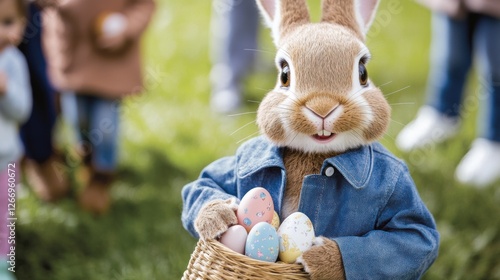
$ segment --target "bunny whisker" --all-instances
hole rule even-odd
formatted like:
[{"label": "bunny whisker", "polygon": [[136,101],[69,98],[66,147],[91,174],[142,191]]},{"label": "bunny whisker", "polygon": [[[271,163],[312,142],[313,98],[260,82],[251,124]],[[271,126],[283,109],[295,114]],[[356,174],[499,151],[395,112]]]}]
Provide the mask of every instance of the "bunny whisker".
[{"label": "bunny whisker", "polygon": [[254,87],[254,89],[256,89],[260,91],[267,92],[265,93],[272,91],[273,89],[274,88],[269,89],[268,87],[268,89],[260,87]]},{"label": "bunny whisker", "polygon": [[415,105],[415,102],[402,102],[400,103],[390,103],[388,104],[392,106],[395,105]]},{"label": "bunny whisker", "polygon": [[277,109],[285,111],[289,111],[291,112],[295,111],[293,109],[293,107],[284,107],[287,105],[282,104],[278,106]]},{"label": "bunny whisker", "polygon": [[273,54],[276,52],[267,50],[259,49],[252,49],[248,48],[243,50],[248,51],[252,51],[257,52],[268,53]]},{"label": "bunny whisker", "polygon": [[234,135],[234,134],[248,126],[257,122],[254,120],[252,121],[247,123],[236,130],[230,134],[230,136]]},{"label": "bunny whisker", "polygon": [[253,112],[249,112],[237,113],[228,115],[228,117],[234,117],[239,116],[252,114],[256,114],[258,112],[256,111],[251,111]]},{"label": "bunny whisker", "polygon": [[388,136],[390,139],[391,137],[391,139],[394,143],[396,141],[395,138],[388,133],[384,133],[383,137]]},{"label": "bunny whisker", "polygon": [[250,100],[246,100],[247,102],[260,104],[261,102],[262,101]]},{"label": "bunny whisker", "polygon": [[402,91],[411,87],[410,85],[407,86],[392,92],[388,94],[383,95],[386,97],[387,97],[394,94]]},{"label": "bunny whisker", "polygon": [[392,83],[394,81],[391,81],[387,82],[383,84],[376,86],[380,88]]},{"label": "bunny whisker", "polygon": [[261,132],[257,131],[244,138],[238,141],[237,140],[237,144],[239,144],[251,138],[252,138],[260,133]]},{"label": "bunny whisker", "polygon": [[391,118],[390,120],[393,122],[402,126],[404,126],[406,125],[402,123],[394,120],[394,119]]},{"label": "bunny whisker", "polygon": [[[291,144],[289,143],[292,143],[296,138],[299,134],[299,132],[295,132],[295,134],[291,140],[289,142],[288,140],[287,146]],[[289,135],[287,135],[285,139],[288,139],[289,137]]]}]

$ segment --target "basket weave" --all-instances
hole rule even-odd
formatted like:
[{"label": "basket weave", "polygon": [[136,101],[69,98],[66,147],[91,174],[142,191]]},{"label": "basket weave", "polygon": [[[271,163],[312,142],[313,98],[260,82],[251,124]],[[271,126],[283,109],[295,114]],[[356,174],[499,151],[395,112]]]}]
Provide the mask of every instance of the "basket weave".
[{"label": "basket weave", "polygon": [[303,266],[298,264],[288,264],[280,262],[276,263],[267,262],[256,260],[230,250],[219,242],[214,240],[204,240],[200,239],[191,257],[187,268],[183,275],[182,280],[207,279],[242,279],[246,280],[257,279],[281,279],[302,280],[309,279],[308,274],[303,270]]}]

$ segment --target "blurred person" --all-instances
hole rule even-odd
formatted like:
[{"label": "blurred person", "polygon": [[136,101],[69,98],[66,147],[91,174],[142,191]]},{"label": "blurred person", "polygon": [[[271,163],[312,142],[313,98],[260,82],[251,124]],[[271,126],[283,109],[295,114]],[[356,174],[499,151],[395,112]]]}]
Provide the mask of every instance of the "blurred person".
[{"label": "blurred person", "polygon": [[46,68],[47,64],[43,52],[41,39],[43,30],[41,18],[41,9],[35,2],[29,2],[28,19],[26,30],[23,37],[23,40],[18,47],[24,55],[28,63],[32,93],[33,107],[29,119],[21,128],[21,136],[25,152],[25,157],[23,160],[23,169],[29,183],[33,188],[38,197],[45,201],[55,201],[67,195],[69,191],[69,183],[64,173],[60,168],[63,164],[62,156],[56,153],[53,144],[53,133],[56,120],[58,113],[56,109],[56,92],[49,80]]},{"label": "blurred person", "polygon": [[18,173],[18,162],[23,152],[18,130],[19,125],[28,118],[32,104],[28,70],[26,61],[16,46],[22,38],[26,20],[26,7],[23,0],[0,0],[0,215],[1,219],[0,232],[0,279],[15,279],[9,271],[10,266],[8,261],[13,252],[15,258],[15,251],[11,252],[12,241],[8,238],[15,229],[15,223],[11,228],[9,218],[15,218],[15,209],[16,187],[20,177]]},{"label": "blurred person", "polygon": [[427,104],[420,109],[415,119],[402,130],[396,139],[396,143],[401,150],[408,151],[430,144],[446,140],[457,134],[460,124],[460,116],[466,79],[475,57],[482,86],[480,96],[485,98],[483,106],[480,111],[482,114],[479,125],[481,134],[472,144],[471,148],[463,158],[456,169],[455,177],[462,183],[482,187],[490,184],[500,178],[500,32],[500,1],[476,0],[420,0],[433,10],[432,25],[431,67],[428,84],[428,93]]},{"label": "blurred person", "polygon": [[[63,93],[62,99],[63,112],[77,113],[77,129],[81,137],[81,150],[84,155],[84,161],[91,171],[90,180],[78,198],[82,208],[94,214],[104,214],[109,208],[110,203],[109,190],[114,178],[117,165],[118,146],[119,110],[123,97],[140,93],[143,89],[140,50],[140,41],[156,6],[153,0],[109,0],[105,1],[91,0],[47,0],[39,2],[46,7],[43,18],[45,26],[43,37],[49,69],[49,76],[55,87]],[[72,108],[65,107],[72,98],[76,98],[76,112],[71,112]]]},{"label": "blurred person", "polygon": [[213,111],[220,113],[228,113],[237,111],[240,107],[242,102],[242,82],[252,67],[256,56],[258,28],[259,28],[259,16],[255,1],[241,0],[215,0],[212,13],[212,61],[211,80],[212,84],[211,107]]}]

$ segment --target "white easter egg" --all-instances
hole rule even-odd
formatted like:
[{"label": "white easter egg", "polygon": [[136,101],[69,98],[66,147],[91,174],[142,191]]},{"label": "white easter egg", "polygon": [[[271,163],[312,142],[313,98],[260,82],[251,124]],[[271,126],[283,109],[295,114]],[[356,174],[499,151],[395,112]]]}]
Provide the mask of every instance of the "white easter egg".
[{"label": "white easter egg", "polygon": [[245,247],[247,236],[247,232],[245,228],[243,226],[239,225],[235,225],[230,227],[229,227],[227,231],[220,237],[219,241],[227,247],[236,252],[242,254],[244,254]]},{"label": "white easter egg", "polygon": [[299,256],[311,247],[315,236],[313,225],[309,218],[304,214],[300,212],[293,213],[284,220],[278,230],[279,242],[279,246],[280,250],[279,255],[280,260],[286,263],[294,263]]}]

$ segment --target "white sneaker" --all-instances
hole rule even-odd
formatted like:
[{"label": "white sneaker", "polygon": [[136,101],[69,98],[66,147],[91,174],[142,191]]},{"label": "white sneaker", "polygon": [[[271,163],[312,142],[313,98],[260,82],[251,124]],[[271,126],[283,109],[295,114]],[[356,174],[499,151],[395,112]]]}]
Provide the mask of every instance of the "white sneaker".
[{"label": "white sneaker", "polygon": [[407,152],[413,149],[422,147],[428,144],[432,144],[442,142],[454,136],[458,132],[459,122],[458,118],[453,118],[443,115],[433,108],[428,106],[423,106],[419,111],[416,118],[406,126],[403,129],[396,138],[396,144],[400,150]]},{"label": "white sneaker", "polygon": [[484,139],[477,139],[473,142],[471,150],[463,157],[456,170],[455,177],[460,182],[466,184],[474,185],[478,187],[484,187],[500,179],[500,143],[491,141]]},{"label": "white sneaker", "polygon": [[222,91],[213,93],[211,100],[211,107],[213,111],[223,114],[232,113],[237,112],[241,105],[241,99],[239,91],[227,90]]}]

